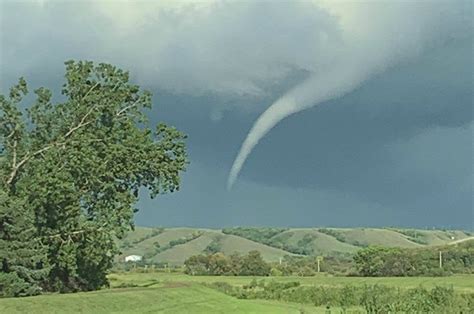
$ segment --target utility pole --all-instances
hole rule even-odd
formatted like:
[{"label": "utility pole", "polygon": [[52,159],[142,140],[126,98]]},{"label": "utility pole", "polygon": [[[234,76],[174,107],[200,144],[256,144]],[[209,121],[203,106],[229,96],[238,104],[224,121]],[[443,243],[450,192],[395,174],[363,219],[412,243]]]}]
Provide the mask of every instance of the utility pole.
[{"label": "utility pole", "polygon": [[316,258],[317,262],[317,271],[319,274],[320,270],[320,264],[323,259],[323,257],[321,256],[319,256]]},{"label": "utility pole", "polygon": [[439,268],[442,268],[442,253],[443,252],[439,251]]}]

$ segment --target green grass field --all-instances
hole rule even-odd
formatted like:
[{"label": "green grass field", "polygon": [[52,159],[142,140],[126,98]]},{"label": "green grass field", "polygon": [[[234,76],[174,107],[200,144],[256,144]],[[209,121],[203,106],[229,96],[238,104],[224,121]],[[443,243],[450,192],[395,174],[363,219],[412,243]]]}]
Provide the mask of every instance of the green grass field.
[{"label": "green grass field", "polygon": [[[453,287],[455,292],[474,294],[474,275],[460,275],[448,277],[392,277],[388,278],[352,277],[336,277],[324,274],[311,277],[290,277],[193,276],[172,272],[131,272],[109,274],[111,288],[98,291],[69,294],[47,294],[35,297],[0,299],[0,313],[150,313],[314,313],[328,313],[327,309],[306,304],[289,303],[272,300],[249,300],[239,299],[209,287],[211,283],[224,282],[236,287],[247,285],[254,279],[269,281],[287,282],[298,281],[303,286],[358,286],[379,284],[404,289],[422,287],[429,289],[438,286]],[[129,233],[125,240],[134,245],[124,251],[122,257],[127,254],[137,254],[142,255],[153,251],[156,243],[164,246],[173,240],[189,237],[196,231],[200,231],[200,236],[183,244],[177,245],[154,255],[151,260],[157,262],[167,262],[172,265],[182,265],[185,259],[192,255],[201,254],[212,241],[218,241],[222,252],[229,254],[236,252],[244,254],[251,250],[259,250],[266,261],[275,261],[289,252],[241,237],[223,233],[219,230],[184,228],[171,228],[154,235],[152,228],[138,228],[133,232]],[[423,247],[418,243],[411,242],[408,236],[402,233],[386,229],[332,229],[345,237],[341,239],[312,228],[306,229],[290,229],[274,236],[281,237],[289,244],[295,245],[309,233],[312,237],[311,245],[315,252],[325,253],[338,252],[352,253],[361,248],[350,243],[355,240],[360,244],[378,244],[388,246],[413,247]],[[419,236],[428,244],[443,244],[466,238],[470,235],[461,232],[428,231],[419,231]],[[362,307],[352,307],[344,313],[365,313]],[[330,313],[343,313],[342,309],[333,307]]]},{"label": "green grass field", "polygon": [[144,288],[129,288],[105,290],[94,292],[60,295],[51,295],[14,299],[6,299],[0,300],[0,313],[7,313],[142,313],[276,313],[299,313],[302,308],[306,313],[324,313],[324,309],[307,306],[270,301],[250,300],[240,300],[226,295],[222,293],[198,284],[167,284]]},{"label": "green grass field", "polygon": [[[355,285],[373,284],[378,283],[403,288],[422,286],[429,288],[436,286],[453,286],[456,292],[474,293],[474,275],[430,278],[368,278],[317,276],[313,277],[240,277],[192,276],[176,273],[157,273],[123,273],[110,275],[111,288],[99,291],[70,294],[52,294],[32,297],[20,298],[0,299],[0,313],[327,313],[325,308],[299,304],[274,301],[258,300],[241,300],[206,287],[203,283],[224,282],[234,285],[248,284],[253,278],[282,281],[300,281],[302,285],[324,285],[329,286],[350,284]],[[362,308],[352,308],[346,313],[363,313]],[[341,313],[340,309],[331,307],[331,313]]]}]

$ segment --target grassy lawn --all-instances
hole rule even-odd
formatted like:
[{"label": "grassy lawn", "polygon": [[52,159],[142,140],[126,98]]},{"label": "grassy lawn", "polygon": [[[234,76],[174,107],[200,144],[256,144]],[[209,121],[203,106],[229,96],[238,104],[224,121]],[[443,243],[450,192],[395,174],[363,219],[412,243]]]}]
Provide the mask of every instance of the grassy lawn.
[{"label": "grassy lawn", "polygon": [[[123,288],[116,288],[93,292],[60,295],[56,294],[22,298],[0,299],[0,313],[114,313],[220,313],[267,313],[271,314],[286,313],[325,313],[325,308],[273,301],[253,300],[240,300],[226,295],[222,293],[195,283],[185,284],[168,283],[149,287]],[[361,312],[354,308],[350,313]]]}]

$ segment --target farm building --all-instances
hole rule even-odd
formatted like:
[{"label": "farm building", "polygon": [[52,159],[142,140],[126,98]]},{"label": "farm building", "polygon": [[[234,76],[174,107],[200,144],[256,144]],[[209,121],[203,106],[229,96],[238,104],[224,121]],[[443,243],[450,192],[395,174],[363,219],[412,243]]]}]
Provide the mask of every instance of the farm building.
[{"label": "farm building", "polygon": [[125,262],[137,262],[142,260],[142,256],[136,255],[130,255],[125,257]]}]

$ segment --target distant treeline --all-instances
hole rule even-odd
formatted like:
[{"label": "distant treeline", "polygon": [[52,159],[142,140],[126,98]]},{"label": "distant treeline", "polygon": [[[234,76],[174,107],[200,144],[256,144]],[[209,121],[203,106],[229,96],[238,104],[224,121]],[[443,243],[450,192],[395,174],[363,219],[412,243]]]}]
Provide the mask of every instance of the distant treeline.
[{"label": "distant treeline", "polygon": [[[221,252],[205,255],[192,256],[185,261],[185,272],[192,275],[252,275],[265,276],[269,275],[276,276],[313,276],[319,271],[336,275],[365,276],[442,276],[459,273],[474,273],[474,241],[468,241],[455,245],[451,245],[440,247],[421,248],[413,249],[399,248],[369,247],[362,249],[352,258],[345,255],[323,257],[319,256],[286,256],[276,263],[265,262],[258,251],[253,251],[243,256],[236,254],[226,256]],[[440,263],[439,252],[441,252],[441,268]]]},{"label": "distant treeline", "polygon": [[261,227],[263,228],[245,227],[235,227],[231,228],[225,228],[221,230],[225,234],[236,235],[253,241],[270,245],[274,242],[270,238],[272,238],[277,235],[283,232],[288,230],[288,228],[269,228]]}]

